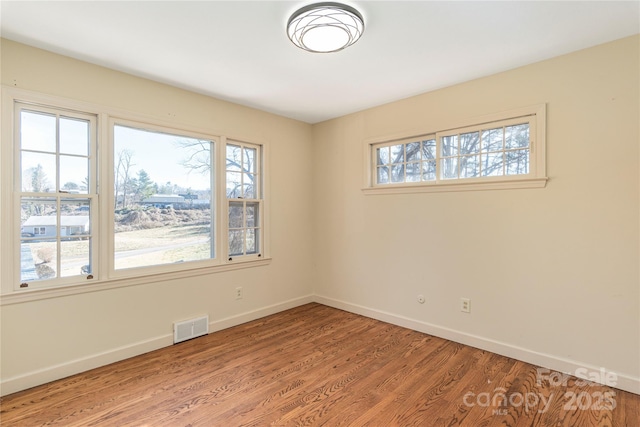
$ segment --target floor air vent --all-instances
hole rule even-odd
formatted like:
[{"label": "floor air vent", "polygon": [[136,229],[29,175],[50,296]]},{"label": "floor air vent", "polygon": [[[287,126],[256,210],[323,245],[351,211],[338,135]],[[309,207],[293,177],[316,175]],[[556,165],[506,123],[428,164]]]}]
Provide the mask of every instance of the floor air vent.
[{"label": "floor air vent", "polygon": [[194,338],[208,334],[208,324],[209,326],[208,316],[201,317],[174,323],[174,344],[177,343]]}]

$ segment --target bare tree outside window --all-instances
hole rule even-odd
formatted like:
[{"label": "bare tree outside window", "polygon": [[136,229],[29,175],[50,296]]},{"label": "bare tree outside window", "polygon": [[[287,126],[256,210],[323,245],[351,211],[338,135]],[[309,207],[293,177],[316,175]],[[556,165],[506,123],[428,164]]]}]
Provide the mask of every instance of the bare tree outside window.
[{"label": "bare tree outside window", "polygon": [[120,207],[125,208],[127,207],[127,196],[131,186],[131,168],[134,166],[133,159],[134,152],[129,149],[120,149],[117,154],[117,161],[115,169],[115,180],[114,184],[115,202],[115,206],[116,208]]},{"label": "bare tree outside window", "polygon": [[519,124],[485,128],[479,127],[475,130],[457,133],[450,131],[445,133],[401,143],[381,144],[375,148],[375,184],[393,184],[447,181],[477,178],[528,174],[530,170],[530,126],[528,122]]}]

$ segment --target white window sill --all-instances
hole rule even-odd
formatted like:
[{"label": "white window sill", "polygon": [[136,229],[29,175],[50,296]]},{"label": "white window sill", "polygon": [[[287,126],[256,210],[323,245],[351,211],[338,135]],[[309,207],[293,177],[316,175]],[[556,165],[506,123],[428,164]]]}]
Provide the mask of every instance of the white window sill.
[{"label": "white window sill", "polygon": [[434,184],[414,183],[416,184],[397,184],[381,185],[373,187],[362,188],[363,194],[368,195],[404,194],[411,193],[432,193],[445,192],[468,191],[496,190],[538,188],[544,188],[549,178],[545,177],[543,178],[517,179],[512,180],[461,182],[450,182]]},{"label": "white window sill", "polygon": [[57,287],[20,290],[5,294],[0,296],[0,306],[15,304],[73,295],[107,290],[156,282],[193,277],[241,269],[256,267],[265,266],[271,263],[272,258],[263,258],[258,260],[236,261],[227,264],[176,271],[168,273],[148,274],[134,277],[111,279],[86,283],[67,285]]}]

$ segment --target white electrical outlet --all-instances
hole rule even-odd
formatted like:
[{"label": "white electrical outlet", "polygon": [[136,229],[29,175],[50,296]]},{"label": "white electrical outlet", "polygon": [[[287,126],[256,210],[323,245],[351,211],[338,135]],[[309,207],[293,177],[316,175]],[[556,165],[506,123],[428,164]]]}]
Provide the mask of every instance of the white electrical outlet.
[{"label": "white electrical outlet", "polygon": [[425,299],[424,295],[418,295],[417,297],[417,301],[421,304],[424,304],[425,303]]},{"label": "white electrical outlet", "polygon": [[460,304],[460,309],[461,311],[466,313],[470,313],[470,299],[466,298],[461,298],[460,300],[461,306]]},{"label": "white electrical outlet", "polygon": [[242,299],[243,297],[243,288],[241,287],[236,287],[236,299]]}]

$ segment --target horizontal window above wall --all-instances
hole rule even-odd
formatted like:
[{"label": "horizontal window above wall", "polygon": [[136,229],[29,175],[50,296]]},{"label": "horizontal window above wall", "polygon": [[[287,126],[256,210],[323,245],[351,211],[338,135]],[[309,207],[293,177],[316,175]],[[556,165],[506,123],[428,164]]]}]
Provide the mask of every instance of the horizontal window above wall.
[{"label": "horizontal window above wall", "polygon": [[366,194],[388,194],[392,193],[460,191],[518,188],[540,188],[546,186],[545,149],[545,105],[540,105],[480,118],[446,130],[439,130],[414,136],[369,141],[365,142],[365,156],[367,168],[365,172],[365,186],[363,190]]}]

